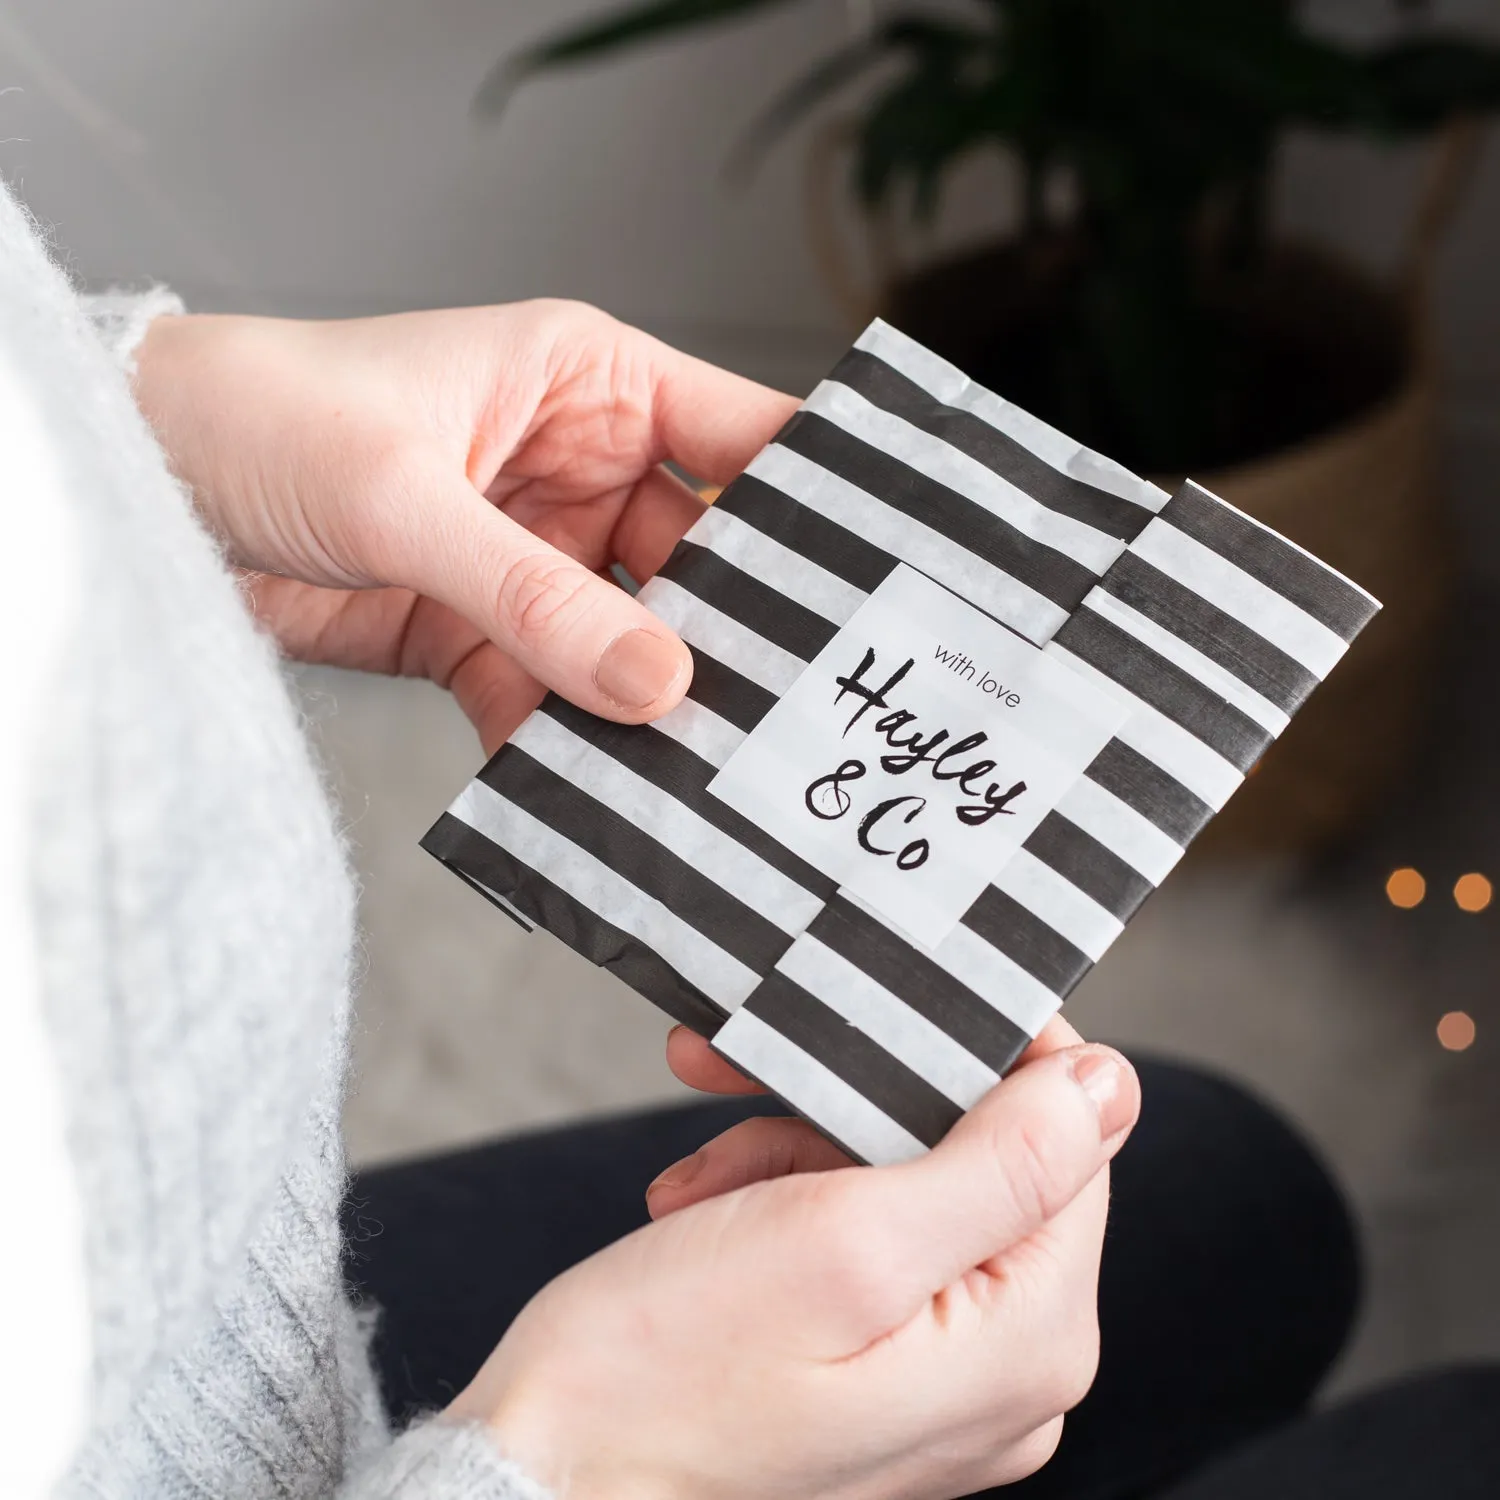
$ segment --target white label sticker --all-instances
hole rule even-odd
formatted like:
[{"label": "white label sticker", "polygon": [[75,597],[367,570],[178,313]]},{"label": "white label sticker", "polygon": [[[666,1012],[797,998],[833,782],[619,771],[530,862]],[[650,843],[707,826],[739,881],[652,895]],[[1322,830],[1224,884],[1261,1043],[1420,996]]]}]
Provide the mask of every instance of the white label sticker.
[{"label": "white label sticker", "polygon": [[708,788],[923,946],[936,947],[1111,738],[1129,711],[1085,680],[930,579],[902,564],[880,584],[723,766]]}]

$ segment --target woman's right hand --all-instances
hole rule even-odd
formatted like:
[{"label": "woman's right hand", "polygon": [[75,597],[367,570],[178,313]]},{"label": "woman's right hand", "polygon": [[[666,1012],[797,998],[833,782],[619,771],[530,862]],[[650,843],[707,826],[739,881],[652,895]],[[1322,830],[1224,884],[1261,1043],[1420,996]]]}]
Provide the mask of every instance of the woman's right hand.
[{"label": "woman's right hand", "polygon": [[1140,1091],[1130,1064],[1108,1048],[1081,1045],[1038,1057],[1015,1070],[927,1156],[902,1166],[805,1172],[757,1182],[674,1211],[562,1275],[526,1308],[449,1415],[488,1424],[506,1453],[566,1500],[775,1500],[954,1496],[1013,1481],[1037,1469],[1054,1451],[1063,1415],[1089,1388],[1097,1360],[1096,1286],[1108,1197],[1106,1165],[1136,1122]]}]

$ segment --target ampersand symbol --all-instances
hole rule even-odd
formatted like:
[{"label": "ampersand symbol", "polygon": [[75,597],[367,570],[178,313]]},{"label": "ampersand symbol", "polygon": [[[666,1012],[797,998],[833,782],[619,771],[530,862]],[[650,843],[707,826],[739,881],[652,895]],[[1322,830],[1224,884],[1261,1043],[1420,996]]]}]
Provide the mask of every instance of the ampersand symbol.
[{"label": "ampersand symbol", "polygon": [[863,777],[868,773],[865,764],[858,760],[850,759],[841,763],[837,770],[813,782],[805,792],[805,804],[809,812],[820,819],[830,821],[841,817],[849,810],[851,799],[843,784]]}]

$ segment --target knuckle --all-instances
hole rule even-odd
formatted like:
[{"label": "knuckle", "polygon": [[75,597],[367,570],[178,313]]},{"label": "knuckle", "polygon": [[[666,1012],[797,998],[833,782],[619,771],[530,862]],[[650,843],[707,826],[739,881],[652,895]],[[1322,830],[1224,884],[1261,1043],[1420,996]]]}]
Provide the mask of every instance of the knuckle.
[{"label": "knuckle", "polygon": [[505,567],[499,584],[497,606],[501,619],[507,620],[520,639],[529,643],[545,641],[559,633],[577,607],[589,577],[579,565],[564,557],[531,553],[513,560]]},{"label": "knuckle", "polygon": [[1066,1142],[1044,1115],[1019,1122],[1000,1157],[1004,1163],[1007,1182],[1018,1212],[1027,1222],[1044,1223],[1051,1219],[1068,1202],[1072,1185]]},{"label": "knuckle", "polygon": [[1061,1412],[1071,1411],[1086,1397],[1098,1373],[1100,1352],[1100,1339],[1097,1318],[1091,1312],[1064,1343],[1065,1352],[1056,1371],[1054,1393],[1057,1409]]},{"label": "knuckle", "polygon": [[527,304],[527,308],[540,324],[554,332],[560,339],[583,338],[598,334],[601,330],[615,326],[615,319],[601,308],[582,300],[562,298],[538,298]]},{"label": "knuckle", "polygon": [[1003,1461],[1006,1476],[1000,1483],[1013,1483],[1038,1472],[1054,1457],[1060,1443],[1065,1420],[1060,1416],[1043,1425],[1013,1445]]},{"label": "knuckle", "polygon": [[887,1239],[862,1202],[862,1195],[849,1191],[848,1184],[832,1173],[804,1179],[813,1209],[807,1220],[820,1259],[838,1289],[840,1301],[849,1309],[874,1314],[890,1302],[890,1291],[897,1273],[893,1255],[887,1253]]}]

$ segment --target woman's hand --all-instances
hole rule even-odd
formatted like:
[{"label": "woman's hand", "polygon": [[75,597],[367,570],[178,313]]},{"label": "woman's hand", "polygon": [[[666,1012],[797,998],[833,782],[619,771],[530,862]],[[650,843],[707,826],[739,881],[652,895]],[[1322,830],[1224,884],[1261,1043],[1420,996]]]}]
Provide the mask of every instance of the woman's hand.
[{"label": "woman's hand", "polygon": [[491,753],[535,704],[545,684],[593,712],[635,723],[675,706],[690,681],[691,657],[668,628],[602,575],[617,562],[639,581],[653,574],[703,507],[694,493],[660,466],[668,458],[709,483],[729,481],[790,415],[796,402],[686,356],[590,308],[560,301],[324,323],[231,317],[167,317],[154,322],[138,354],[137,399],[232,562],[247,572],[254,608],[288,653],[300,659],[432,679],[452,689]]},{"label": "woman's hand", "polygon": [[[659,1218],[695,1203],[751,1183],[800,1172],[821,1171],[852,1165],[849,1157],[805,1121],[783,1115],[754,1116],[725,1131],[690,1157],[664,1170],[647,1190],[647,1208],[653,1218]],[[708,1040],[679,1024],[668,1033],[666,1052],[668,1067],[682,1083],[703,1092],[721,1095],[765,1094],[765,1090],[712,1050]],[[1062,1049],[1081,1046],[1084,1038],[1059,1014],[1054,1015],[1017,1061],[1017,1068]],[[1107,1193],[1107,1172],[1101,1190]]]},{"label": "woman's hand", "polygon": [[1062,1415],[1088,1390],[1097,1360],[1096,1283],[1107,1202],[1105,1165],[1133,1126],[1140,1100],[1133,1071],[1115,1052],[1092,1046],[1055,1051],[1016,1069],[925,1158],[898,1167],[820,1171],[760,1181],[671,1213],[563,1275],[528,1306],[449,1415],[487,1422],[505,1450],[556,1493],[577,1500],[624,1496],[666,1500],[945,1498],[1016,1480],[1043,1464],[1057,1443]]}]

